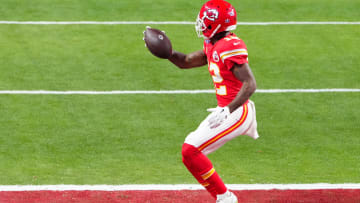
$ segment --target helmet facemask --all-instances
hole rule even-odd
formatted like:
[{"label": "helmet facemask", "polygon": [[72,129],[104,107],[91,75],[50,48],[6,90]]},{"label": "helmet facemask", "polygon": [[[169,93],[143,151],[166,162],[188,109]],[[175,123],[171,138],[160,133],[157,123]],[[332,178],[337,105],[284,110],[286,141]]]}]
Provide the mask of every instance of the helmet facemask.
[{"label": "helmet facemask", "polygon": [[213,37],[214,36],[221,26],[221,24],[218,24],[217,27],[213,30],[209,36],[205,36],[204,33],[206,30],[211,31],[212,28],[210,27],[213,25],[209,25],[207,26],[204,21],[207,16],[205,14],[201,19],[200,14],[199,14],[196,21],[195,27],[198,37],[203,37],[205,39],[209,39]]},{"label": "helmet facemask", "polygon": [[199,38],[201,37],[206,38],[203,34],[203,30],[204,32],[207,28],[207,27],[204,22],[204,20],[206,16],[202,16],[204,17],[200,18],[200,12],[199,15],[197,17],[196,24],[195,22],[195,27],[197,34]]}]

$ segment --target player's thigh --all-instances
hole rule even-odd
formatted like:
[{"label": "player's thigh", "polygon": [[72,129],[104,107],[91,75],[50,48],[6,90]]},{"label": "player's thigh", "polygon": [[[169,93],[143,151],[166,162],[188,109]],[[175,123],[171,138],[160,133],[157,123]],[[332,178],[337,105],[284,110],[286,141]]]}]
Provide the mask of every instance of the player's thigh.
[{"label": "player's thigh", "polygon": [[207,154],[214,151],[223,145],[228,141],[238,136],[246,133],[249,129],[254,120],[253,108],[249,108],[249,104],[244,105],[244,106],[239,108],[231,114],[229,118],[224,121],[221,125],[215,128],[210,128],[208,124],[208,120],[209,116],[201,123],[197,129],[189,134],[185,140],[185,143],[190,144],[196,147],[200,150]]}]

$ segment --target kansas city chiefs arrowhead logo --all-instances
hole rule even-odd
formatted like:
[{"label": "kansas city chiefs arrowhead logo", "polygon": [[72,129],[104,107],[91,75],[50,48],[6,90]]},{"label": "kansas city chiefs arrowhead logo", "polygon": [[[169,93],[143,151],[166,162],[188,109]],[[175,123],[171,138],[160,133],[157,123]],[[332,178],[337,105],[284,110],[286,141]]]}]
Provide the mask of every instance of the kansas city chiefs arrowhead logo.
[{"label": "kansas city chiefs arrowhead logo", "polygon": [[208,20],[215,21],[217,18],[218,20],[219,13],[216,9],[209,9],[205,11],[204,14],[205,18],[210,19]]}]

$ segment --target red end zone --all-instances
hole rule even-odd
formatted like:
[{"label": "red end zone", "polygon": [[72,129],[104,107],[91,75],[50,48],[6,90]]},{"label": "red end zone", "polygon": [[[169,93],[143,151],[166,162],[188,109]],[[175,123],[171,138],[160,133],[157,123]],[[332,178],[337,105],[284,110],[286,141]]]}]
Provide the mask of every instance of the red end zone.
[{"label": "red end zone", "polygon": [[[145,202],[152,203],[165,203],[169,202],[174,203],[190,203],[215,202],[209,194],[204,190],[177,190],[171,191],[167,190],[116,191],[59,191],[46,191],[0,191],[0,203],[47,203],[51,202],[62,203],[89,203],[110,202],[114,203],[121,202],[141,203]],[[283,202],[330,203],[328,202],[345,203],[360,202],[360,189],[318,189],[314,190],[250,190],[232,191],[238,196],[239,202],[254,203]]]}]

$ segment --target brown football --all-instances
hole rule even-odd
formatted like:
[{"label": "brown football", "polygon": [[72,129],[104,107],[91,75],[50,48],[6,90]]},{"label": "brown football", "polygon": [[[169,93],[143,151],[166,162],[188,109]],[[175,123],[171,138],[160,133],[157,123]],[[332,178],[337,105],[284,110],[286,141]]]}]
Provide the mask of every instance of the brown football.
[{"label": "brown football", "polygon": [[163,31],[157,29],[151,28],[146,28],[146,29],[144,33],[144,39],[146,46],[152,54],[160,58],[167,59],[171,56],[172,52],[172,46],[170,41]]}]

